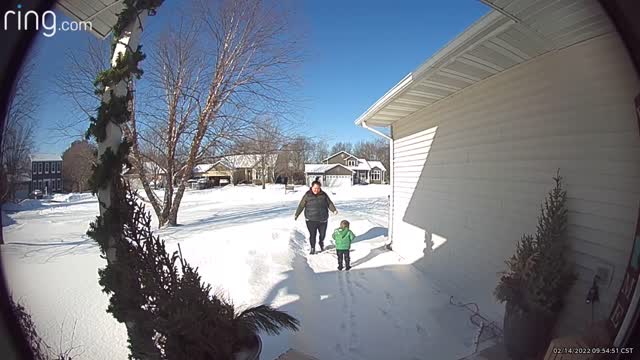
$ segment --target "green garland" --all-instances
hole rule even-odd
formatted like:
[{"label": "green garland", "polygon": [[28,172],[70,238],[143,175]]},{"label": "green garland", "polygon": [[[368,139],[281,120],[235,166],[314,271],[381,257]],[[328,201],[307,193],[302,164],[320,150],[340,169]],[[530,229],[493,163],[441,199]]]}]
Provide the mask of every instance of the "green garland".
[{"label": "green garland", "polygon": [[[100,283],[104,292],[111,295],[108,310],[120,322],[134,324],[128,328],[129,336],[130,359],[160,358],[159,351],[153,342],[153,330],[143,321],[144,313],[141,306],[145,303],[138,277],[139,266],[131,245],[124,237],[124,228],[132,212],[133,206],[126,198],[128,187],[122,176],[122,169],[131,167],[128,161],[131,144],[125,138],[116,151],[108,148],[100,157],[100,162],[94,165],[89,182],[93,194],[111,185],[110,206],[91,223],[87,235],[96,241],[100,248],[103,257],[107,258],[107,253],[110,248],[115,248],[115,262],[110,261],[105,268],[99,270]],[[86,134],[87,139],[93,137],[99,142],[106,141],[109,122],[119,125],[129,121],[131,113],[129,106],[132,96],[129,89],[125,96],[117,96],[113,90],[122,81],[126,82],[135,77],[139,79],[144,72],[137,66],[145,57],[140,46],[134,51],[128,51],[118,56],[114,66],[98,74],[94,83],[96,95],[103,95],[109,90],[110,99],[109,103],[102,101],[97,110],[97,115],[90,118],[90,124]],[[136,20],[140,13],[144,11],[154,10],[162,4],[164,0],[124,0],[124,10],[118,15],[117,22],[113,29],[113,51],[126,26]],[[115,243],[109,243],[114,237]]]},{"label": "green garland", "polygon": [[122,34],[122,32],[126,26],[134,21],[141,11],[146,10],[154,10],[160,7],[165,0],[124,0],[124,8],[122,12],[118,14],[118,19],[116,23],[113,28],[114,39],[118,39]]}]

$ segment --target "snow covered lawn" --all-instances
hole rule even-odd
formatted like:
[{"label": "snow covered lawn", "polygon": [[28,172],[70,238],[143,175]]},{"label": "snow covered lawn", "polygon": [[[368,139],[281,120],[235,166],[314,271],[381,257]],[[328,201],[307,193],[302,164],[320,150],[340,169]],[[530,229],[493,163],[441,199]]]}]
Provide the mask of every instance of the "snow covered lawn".
[{"label": "snow covered lawn", "polygon": [[[329,191],[340,213],[329,220],[328,238],[341,219],[348,219],[358,238],[351,249],[352,267],[351,272],[338,272],[335,251],[330,249],[320,254],[310,256],[304,220],[293,221],[294,210],[307,187],[285,194],[282,186],[272,185],[265,190],[251,185],[186,192],[179,215],[180,226],[159,231],[170,251],[176,250],[178,242],[187,261],[198,267],[203,279],[230,297],[236,305],[271,304],[298,317],[302,325],[301,332],[283,334],[277,337],[263,336],[263,351],[261,359],[271,360],[291,347],[323,360],[340,359],[458,359],[472,352],[475,329],[469,322],[469,311],[449,305],[449,297],[438,290],[427,277],[393,252],[385,251],[389,185],[357,186]],[[3,228],[6,245],[1,248],[2,259],[14,297],[28,308],[46,341],[55,348],[69,342],[75,325],[74,344],[81,359],[126,359],[128,353],[125,327],[104,311],[108,301],[97,282],[97,270],[105,265],[95,244],[85,234],[89,222],[95,218],[98,206],[95,198],[83,193],[55,197],[49,202],[32,201],[4,210],[13,222]]]}]

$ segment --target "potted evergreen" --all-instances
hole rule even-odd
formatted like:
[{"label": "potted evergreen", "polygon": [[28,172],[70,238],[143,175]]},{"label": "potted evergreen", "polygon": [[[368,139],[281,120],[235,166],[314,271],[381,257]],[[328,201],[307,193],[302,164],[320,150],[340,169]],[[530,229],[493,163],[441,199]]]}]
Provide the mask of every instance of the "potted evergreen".
[{"label": "potted evergreen", "polygon": [[563,306],[563,300],[576,278],[572,268],[566,257],[568,252],[566,192],[563,188],[562,179],[559,172],[554,178],[555,186],[548,194],[542,206],[535,235],[524,234],[517,245],[515,254],[507,261],[507,271],[503,272],[494,293],[498,301],[506,303],[506,310],[504,320],[504,341],[507,352],[512,359],[526,359],[545,350],[558,314]]},{"label": "potted evergreen", "polygon": [[[180,359],[203,360],[219,359],[240,360],[258,360],[261,349],[260,331],[274,336],[286,329],[294,331],[299,330],[299,321],[291,315],[266,305],[261,305],[240,311],[230,300],[220,294],[214,294],[210,285],[203,282],[197,269],[188,264],[178,252],[168,253],[164,242],[152,230],[150,214],[127,184],[123,182],[125,197],[118,193],[122,214],[114,215],[108,212],[107,217],[121,224],[122,239],[117,244],[121,254],[126,254],[117,261],[123,269],[108,267],[100,270],[100,283],[111,296],[108,311],[120,322],[135,314],[136,327],[129,331],[129,346],[132,359]],[[107,239],[112,231],[107,227],[101,227],[97,221],[92,223],[88,235],[101,240]],[[118,294],[111,289],[122,283],[131,285]]]}]

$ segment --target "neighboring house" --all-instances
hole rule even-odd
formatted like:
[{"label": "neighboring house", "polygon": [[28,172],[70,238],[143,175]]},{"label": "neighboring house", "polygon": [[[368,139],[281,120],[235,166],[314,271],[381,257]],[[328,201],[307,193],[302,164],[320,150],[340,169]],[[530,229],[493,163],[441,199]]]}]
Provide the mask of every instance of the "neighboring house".
[{"label": "neighboring house", "polygon": [[[392,88],[356,120],[356,124],[383,135],[372,127],[390,127],[391,155],[391,185],[389,233],[394,249],[432,277],[442,290],[459,299],[476,303],[483,314],[500,324],[505,307],[496,302],[492,292],[522,233],[534,233],[541,202],[553,185],[552,177],[559,168],[568,194],[570,257],[576,264],[578,280],[568,295],[556,335],[574,334],[584,329],[592,315],[590,306],[585,306],[585,297],[597,273],[599,287],[598,320],[608,317],[617,301],[632,249],[640,201],[640,139],[635,105],[634,100],[640,92],[640,81],[621,39],[597,1],[580,1],[584,6],[573,6],[574,0],[500,1],[500,10],[491,11]],[[626,278],[624,286],[635,282],[638,278]],[[633,316],[633,311],[616,318]],[[623,322],[610,323],[614,328]]]},{"label": "neighboring house", "polygon": [[375,161],[358,158],[355,156],[345,151],[341,151],[323,160],[323,163],[328,164],[340,164],[352,170],[353,170],[353,179],[352,184],[369,183],[380,184],[384,182],[386,169],[381,161]]},{"label": "neighboring house", "polygon": [[217,162],[212,164],[200,164],[195,167],[192,172],[192,179],[206,179],[208,186],[222,186],[227,185],[231,183],[233,178],[233,170],[229,166],[225,165],[221,160]]},{"label": "neighboring house", "polygon": [[348,186],[352,185],[353,177],[353,170],[341,164],[305,164],[305,168],[306,184],[310,187],[312,182],[316,180],[320,181],[323,186],[334,187]]},{"label": "neighboring house", "polygon": [[63,182],[62,171],[63,162],[61,155],[45,154],[35,154],[30,157],[31,163],[31,183],[29,187],[29,193],[37,189],[46,194],[62,191]]},{"label": "neighboring house", "polygon": [[13,175],[9,175],[9,181],[13,186],[14,195],[14,199],[19,200],[26,199],[29,195],[31,183],[31,177],[29,173],[24,173],[18,176]]},{"label": "neighboring house", "polygon": [[[166,171],[155,163],[149,161],[144,163],[146,177],[149,183],[152,188],[164,188],[166,181]],[[133,189],[142,189],[143,187],[141,180],[137,172],[134,168],[132,168],[123,172],[123,176],[131,185]]]},{"label": "neighboring house", "polygon": [[266,155],[267,156],[250,154],[251,155],[233,155],[224,157],[219,159],[219,163],[232,172],[232,180],[233,184],[244,183],[258,183],[262,181],[263,174],[266,179],[266,182],[274,182],[276,162],[278,157],[276,154]]}]

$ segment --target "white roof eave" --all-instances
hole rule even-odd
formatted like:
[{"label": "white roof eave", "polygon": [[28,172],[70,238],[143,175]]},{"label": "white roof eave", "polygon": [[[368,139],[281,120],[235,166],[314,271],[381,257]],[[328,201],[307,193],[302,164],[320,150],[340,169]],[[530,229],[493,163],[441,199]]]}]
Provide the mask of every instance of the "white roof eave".
[{"label": "white roof eave", "polygon": [[123,0],[58,0],[56,7],[73,20],[79,22],[91,22],[92,26],[88,31],[101,40],[105,39],[110,33],[117,20],[117,15],[124,7]]},{"label": "white roof eave", "polygon": [[371,130],[375,127],[386,127],[426,109],[441,101],[457,94],[467,88],[535,58],[555,50],[559,50],[595,37],[615,32],[615,27],[597,0],[580,1],[592,6],[574,7],[575,0],[481,0],[492,9],[389,90],[361,115],[355,120],[355,124]]},{"label": "white roof eave", "polygon": [[[389,90],[360,116],[353,122],[358,126],[364,126],[366,122],[392,102],[400,97],[414,85],[420,83],[430,72],[438,68],[444,63],[448,62],[450,58],[459,52],[461,48],[469,46],[469,42],[474,40],[474,37],[479,34],[484,30],[500,21],[514,23],[498,11],[490,11],[473,24],[457,37],[451,41],[415,70],[407,75]],[[393,120],[383,124],[373,124],[368,126],[389,126],[398,120]]]}]

